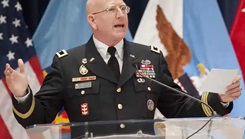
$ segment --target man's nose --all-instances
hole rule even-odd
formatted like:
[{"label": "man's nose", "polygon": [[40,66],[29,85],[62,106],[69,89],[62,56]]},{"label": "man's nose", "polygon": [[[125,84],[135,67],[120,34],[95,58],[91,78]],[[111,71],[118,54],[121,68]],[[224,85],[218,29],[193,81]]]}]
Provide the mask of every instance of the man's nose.
[{"label": "man's nose", "polygon": [[120,9],[122,8],[117,7],[117,12],[116,17],[119,18],[124,16],[125,14],[123,10]]}]

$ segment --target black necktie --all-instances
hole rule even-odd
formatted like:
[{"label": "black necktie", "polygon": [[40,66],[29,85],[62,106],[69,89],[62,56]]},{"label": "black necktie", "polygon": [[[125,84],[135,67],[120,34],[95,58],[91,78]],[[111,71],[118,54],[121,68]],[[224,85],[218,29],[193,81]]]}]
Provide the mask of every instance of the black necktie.
[{"label": "black necktie", "polygon": [[108,64],[111,69],[118,80],[119,80],[120,74],[119,66],[117,58],[115,56],[116,48],[114,47],[109,47],[107,51],[108,51],[108,52],[111,56],[108,62]]}]

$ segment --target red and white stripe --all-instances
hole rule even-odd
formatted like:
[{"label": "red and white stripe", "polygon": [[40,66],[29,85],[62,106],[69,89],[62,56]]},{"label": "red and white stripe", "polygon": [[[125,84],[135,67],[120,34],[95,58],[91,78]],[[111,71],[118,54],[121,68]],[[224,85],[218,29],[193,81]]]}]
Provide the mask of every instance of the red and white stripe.
[{"label": "red and white stripe", "polygon": [[[12,107],[11,92],[8,90],[7,85],[5,79],[1,80],[0,81],[0,138],[9,139],[29,139],[29,137],[26,131],[17,121],[14,116],[12,111]],[[33,92],[37,92],[39,90],[41,82],[42,82],[43,76],[38,60],[36,56],[34,56],[34,57],[30,59],[30,61],[25,63],[25,66],[26,72],[28,75],[29,84],[33,91]]]},{"label": "red and white stripe", "polygon": [[[18,123],[15,118],[12,111],[12,106],[11,97],[8,92],[6,88],[5,90],[5,86],[1,80],[0,85],[1,90],[0,103],[0,112],[2,120],[4,121],[5,125],[9,131],[8,134],[9,134],[10,134],[13,139],[21,138],[22,139],[27,139],[28,137],[28,136],[24,128],[19,124]],[[1,138],[5,138],[4,134]]]}]

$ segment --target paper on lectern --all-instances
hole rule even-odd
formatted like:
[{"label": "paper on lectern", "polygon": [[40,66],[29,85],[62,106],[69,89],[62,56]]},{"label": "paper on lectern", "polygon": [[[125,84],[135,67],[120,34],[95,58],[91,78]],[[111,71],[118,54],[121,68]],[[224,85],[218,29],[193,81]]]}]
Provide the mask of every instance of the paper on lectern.
[{"label": "paper on lectern", "polygon": [[201,85],[198,89],[198,91],[203,92],[209,92],[218,93],[222,94],[225,93],[226,89],[227,86],[230,85],[235,78],[238,74],[238,69],[212,69],[208,74],[206,78],[201,84]]}]

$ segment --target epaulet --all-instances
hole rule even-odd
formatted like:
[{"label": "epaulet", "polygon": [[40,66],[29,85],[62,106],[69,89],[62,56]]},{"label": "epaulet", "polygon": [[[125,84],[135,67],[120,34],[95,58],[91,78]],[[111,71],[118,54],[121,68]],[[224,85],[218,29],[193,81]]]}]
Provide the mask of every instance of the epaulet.
[{"label": "epaulet", "polygon": [[151,51],[158,53],[160,53],[160,49],[158,47],[151,45]]},{"label": "epaulet", "polygon": [[58,52],[56,52],[56,55],[59,57],[57,58],[61,58],[69,54],[67,52],[66,50],[62,50]]}]

